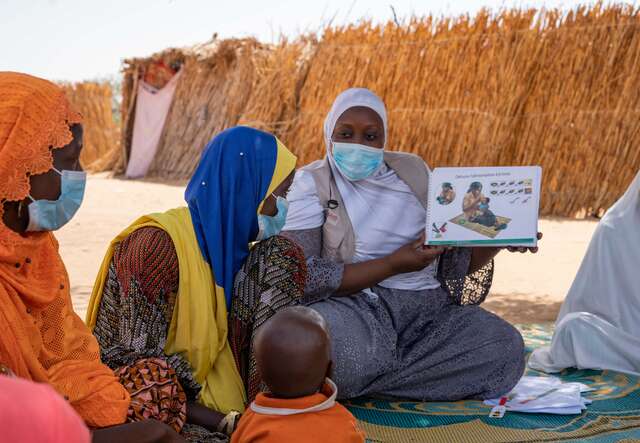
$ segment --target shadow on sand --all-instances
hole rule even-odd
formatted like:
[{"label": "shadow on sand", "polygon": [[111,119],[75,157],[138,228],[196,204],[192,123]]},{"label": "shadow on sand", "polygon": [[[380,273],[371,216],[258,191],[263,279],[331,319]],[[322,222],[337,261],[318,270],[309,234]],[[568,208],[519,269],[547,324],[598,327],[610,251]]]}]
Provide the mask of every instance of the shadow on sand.
[{"label": "shadow on sand", "polygon": [[526,323],[555,322],[556,318],[561,306],[562,302],[548,296],[512,293],[513,294],[495,294],[491,293],[482,305],[483,308],[496,314],[513,324]]}]

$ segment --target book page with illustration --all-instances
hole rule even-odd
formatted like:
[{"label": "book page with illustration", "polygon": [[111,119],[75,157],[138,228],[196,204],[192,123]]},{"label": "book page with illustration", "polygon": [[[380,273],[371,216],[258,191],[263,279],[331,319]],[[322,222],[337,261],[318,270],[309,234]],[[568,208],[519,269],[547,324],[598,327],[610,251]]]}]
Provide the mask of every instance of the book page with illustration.
[{"label": "book page with illustration", "polygon": [[537,242],[538,214],[540,195],[541,167],[535,166],[529,167],[471,167],[437,168],[430,174],[425,245],[481,246],[535,246]]}]

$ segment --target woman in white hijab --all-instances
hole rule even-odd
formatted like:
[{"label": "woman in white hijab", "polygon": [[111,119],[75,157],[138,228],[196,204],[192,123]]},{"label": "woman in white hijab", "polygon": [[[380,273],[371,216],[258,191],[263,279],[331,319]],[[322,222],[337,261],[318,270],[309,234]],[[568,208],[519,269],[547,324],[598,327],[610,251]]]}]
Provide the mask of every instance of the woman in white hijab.
[{"label": "woman in white hijab", "polygon": [[528,363],[532,368],[548,372],[558,372],[565,368],[572,367],[583,369],[606,369],[640,375],[640,171],[626,192],[606,213],[597,227],[583,261],[560,311],[551,345],[534,351]]},{"label": "woman in white hijab", "polygon": [[349,89],[338,96],[325,121],[324,129],[327,157],[297,172],[288,199],[290,206],[283,234],[302,246],[307,257],[308,271],[305,293],[305,301],[326,320],[331,334],[335,380],[340,398],[375,395],[418,400],[449,400],[497,397],[510,390],[520,378],[524,369],[524,347],[520,334],[508,323],[475,305],[483,300],[489,289],[492,277],[492,259],[499,250],[490,248],[444,250],[423,245],[422,234],[425,228],[428,168],[418,156],[386,151],[387,119],[384,103],[367,89]]}]

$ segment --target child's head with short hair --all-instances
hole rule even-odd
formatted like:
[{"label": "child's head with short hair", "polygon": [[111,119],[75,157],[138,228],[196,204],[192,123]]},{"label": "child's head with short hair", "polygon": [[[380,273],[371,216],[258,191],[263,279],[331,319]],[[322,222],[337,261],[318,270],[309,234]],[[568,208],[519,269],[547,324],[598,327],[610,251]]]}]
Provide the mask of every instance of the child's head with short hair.
[{"label": "child's head with short hair", "polygon": [[301,306],[296,306],[281,310],[259,328],[253,343],[258,372],[275,398],[296,398],[314,394],[320,390],[331,369],[330,339],[324,319],[313,309]]}]

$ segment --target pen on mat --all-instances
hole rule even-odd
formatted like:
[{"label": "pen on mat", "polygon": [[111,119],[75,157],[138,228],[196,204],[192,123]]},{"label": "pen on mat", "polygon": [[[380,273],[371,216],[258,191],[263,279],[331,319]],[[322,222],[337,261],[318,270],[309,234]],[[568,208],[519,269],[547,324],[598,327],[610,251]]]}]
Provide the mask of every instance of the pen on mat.
[{"label": "pen on mat", "polygon": [[558,388],[553,388],[546,391],[539,395],[530,397],[518,403],[521,404],[525,404],[531,401],[539,399],[548,395],[558,390]]}]

